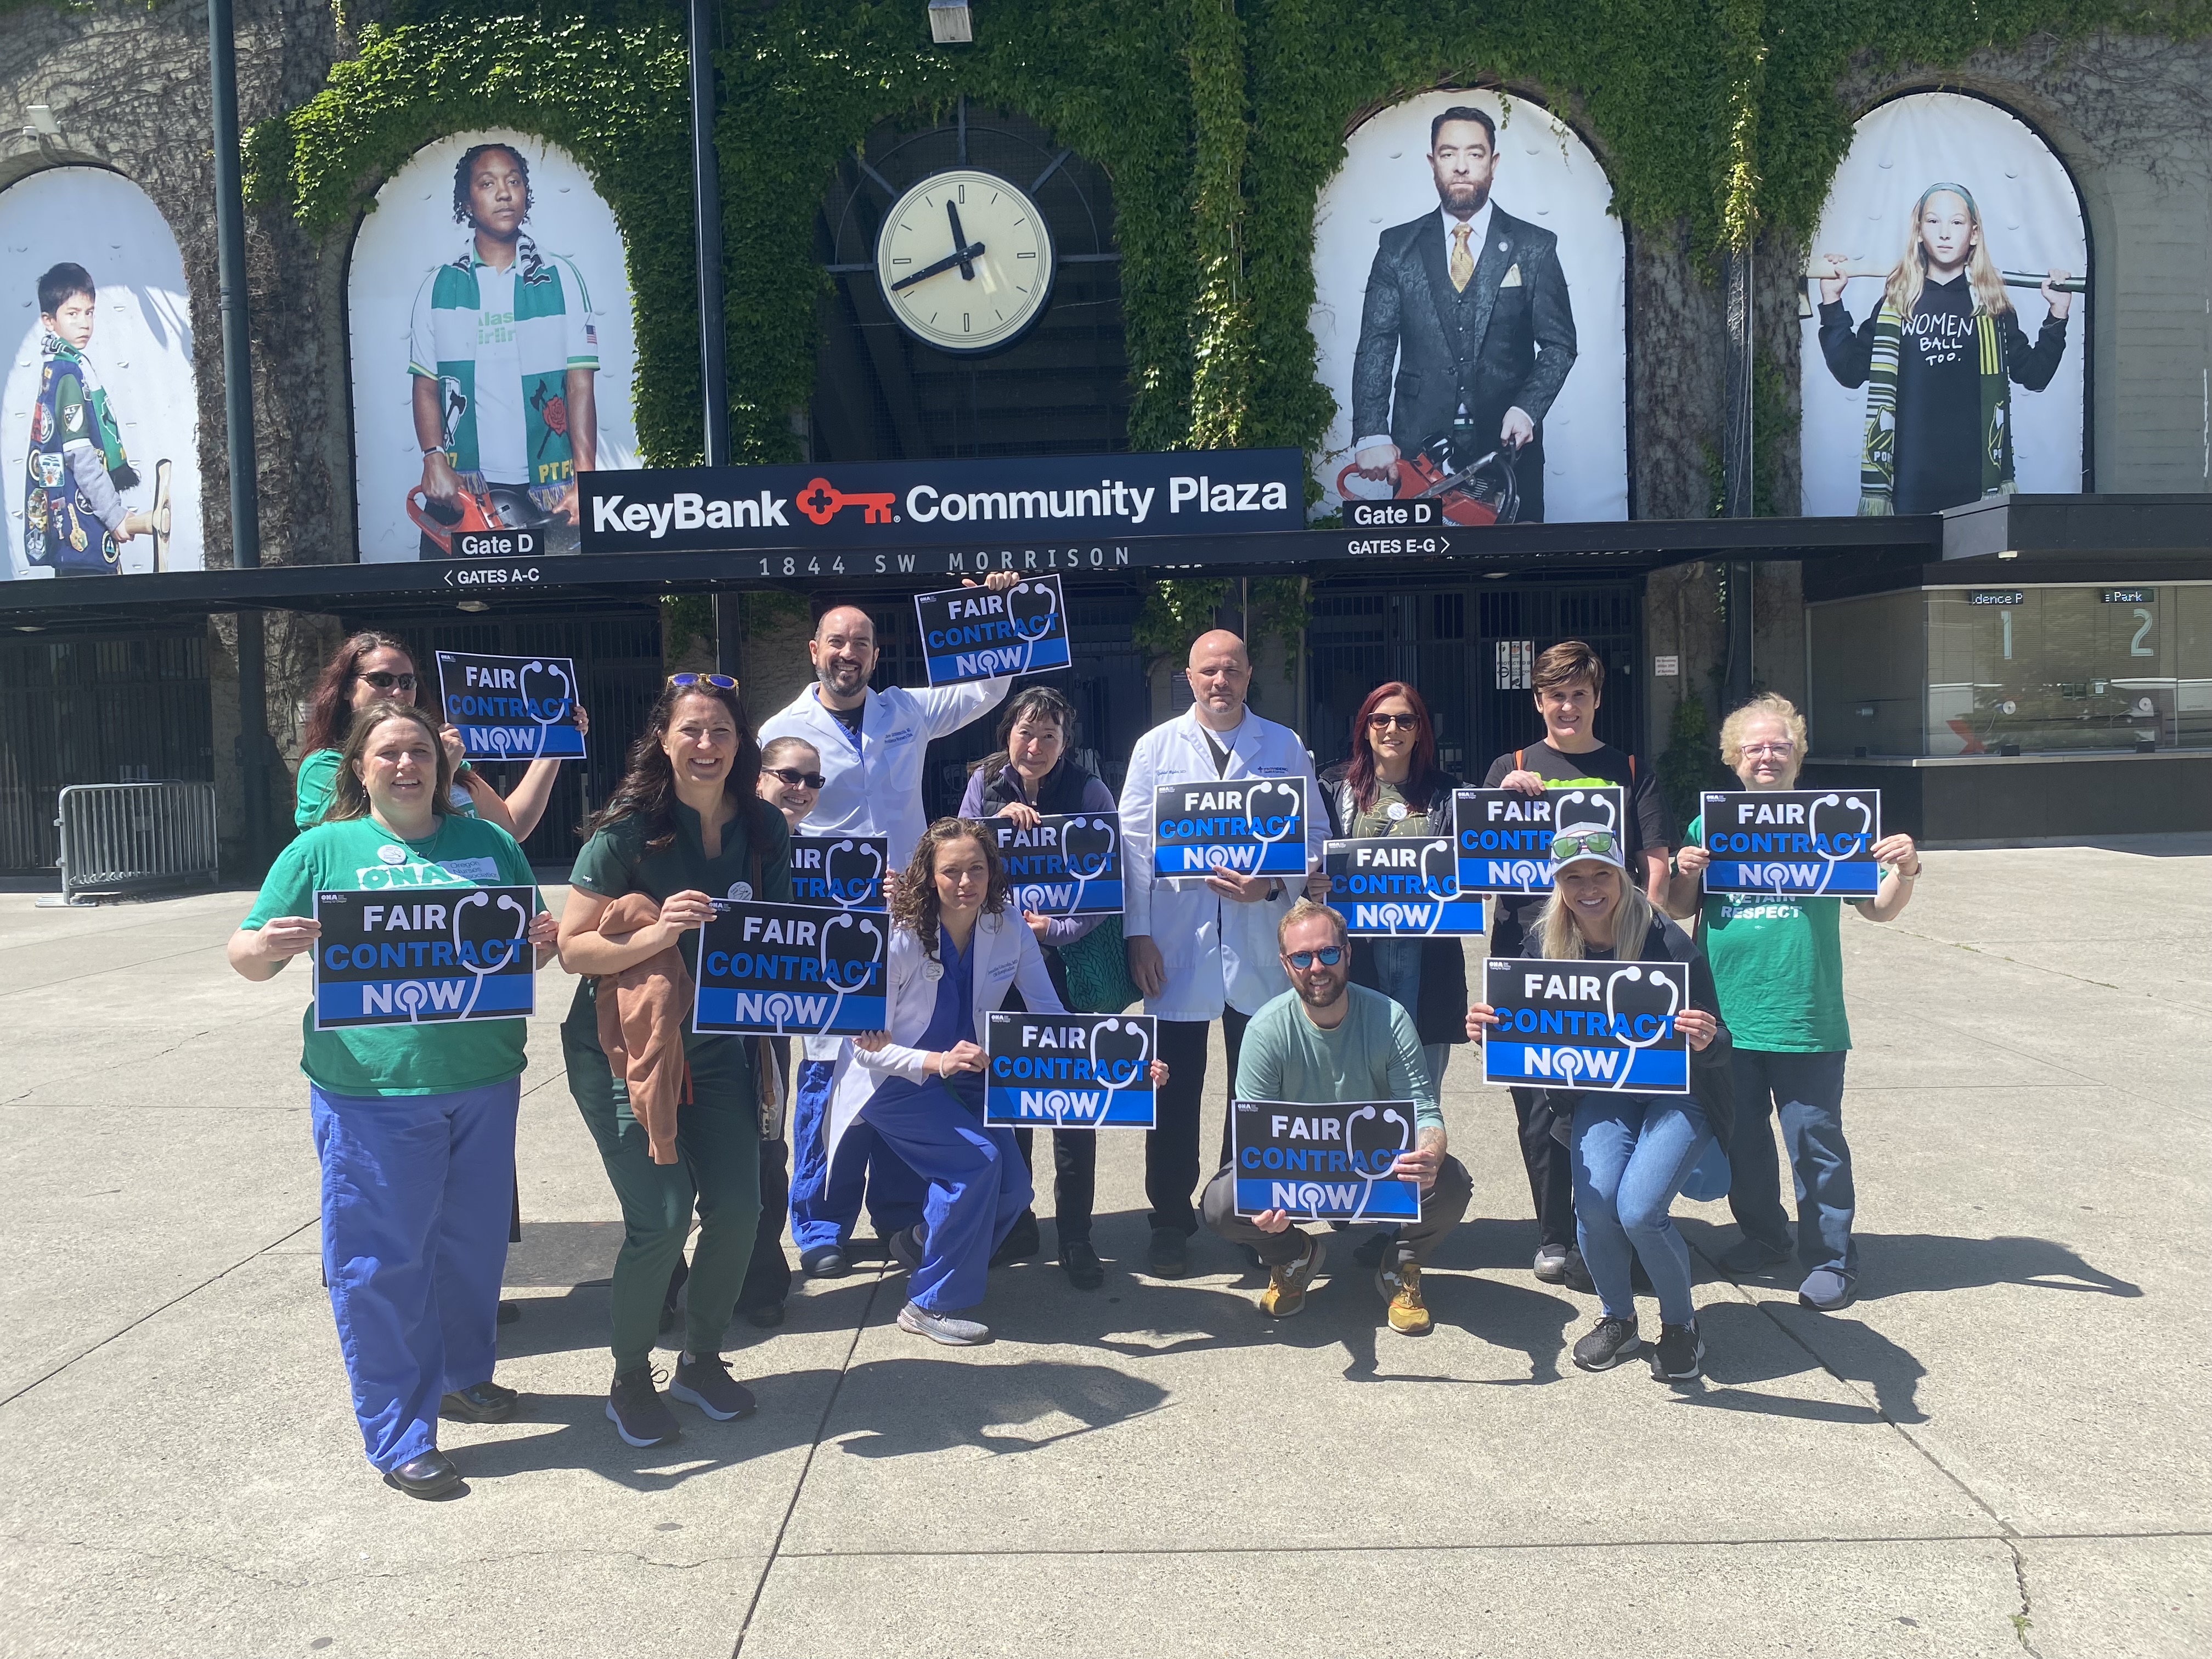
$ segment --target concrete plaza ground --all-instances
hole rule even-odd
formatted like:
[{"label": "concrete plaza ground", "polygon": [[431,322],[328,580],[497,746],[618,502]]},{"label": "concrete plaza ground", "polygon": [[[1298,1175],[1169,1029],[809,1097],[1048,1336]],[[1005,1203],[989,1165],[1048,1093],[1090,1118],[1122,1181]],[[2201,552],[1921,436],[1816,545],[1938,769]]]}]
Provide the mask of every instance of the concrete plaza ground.
[{"label": "concrete plaza ground", "polygon": [[1654,1655],[2185,1656],[2212,1651],[2212,1158],[2205,1051],[2212,1030],[2212,836],[2107,848],[1935,853],[1915,906],[1893,927],[1844,921],[1856,1040],[1847,1112],[1860,1175],[1863,1299],[1833,1316],[1799,1309],[1792,1279],[1732,1283],[1712,1263],[1735,1236],[1723,1205],[1679,1206],[1697,1255],[1709,1381],[1677,1393],[1637,1365],[1585,1376],[1566,1358],[1595,1304],[1534,1281],[1528,1196],[1503,1096],[1471,1083],[1464,1050],[1445,1090],[1455,1149],[1475,1176],[1475,1205],[1427,1282],[1439,1328],[1425,1341],[1394,1337],[1363,1277],[1328,1283],[1300,1318],[1271,1326],[1227,1247],[1202,1238],[1191,1279],[1164,1284],[1131,1272],[1144,1242],[1139,1142],[1115,1134],[1100,1178],[1105,1291],[1073,1293],[1047,1256],[993,1273],[994,1346],[949,1352],[897,1331],[897,1274],[803,1285],[781,1333],[733,1329],[732,1364],[763,1401],[753,1420],[717,1425],[680,1405],[681,1443],[635,1452],[605,1422],[607,1277],[619,1232],[610,1193],[563,1083],[553,1024],[569,993],[557,969],[543,975],[520,1126],[524,1233],[507,1279],[526,1316],[501,1333],[501,1379],[527,1392],[518,1421],[446,1431],[467,1496],[422,1504],[383,1487],[362,1461],[317,1265],[316,1177],[297,1052],[303,977],[248,986],[222,958],[241,895],[64,912],[0,896],[0,1653],[28,1655],[831,1656]]}]

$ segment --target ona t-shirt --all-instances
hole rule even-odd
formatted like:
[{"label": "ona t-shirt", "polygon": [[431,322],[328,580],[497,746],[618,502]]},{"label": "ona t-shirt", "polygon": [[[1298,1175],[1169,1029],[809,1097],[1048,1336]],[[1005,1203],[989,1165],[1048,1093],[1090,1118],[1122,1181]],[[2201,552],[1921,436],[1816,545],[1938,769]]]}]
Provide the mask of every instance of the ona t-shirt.
[{"label": "ona t-shirt", "polygon": [[[544,910],[530,866],[517,843],[504,830],[481,819],[443,814],[431,836],[421,841],[404,841],[368,817],[319,823],[301,834],[279,854],[241,927],[254,930],[279,916],[312,916],[317,890],[392,890],[478,886],[531,886],[533,911]],[[312,1000],[303,1014],[303,1072],[331,1093],[356,1096],[441,1094],[482,1087],[515,1076],[524,1068],[526,1022],[520,1018],[316,1031]]]},{"label": "ona t-shirt", "polygon": [[[1722,1010],[1737,1048],[1782,1053],[1824,1053],[1847,1050],[1851,1046],[1844,996],[1840,938],[1841,899],[1752,894],[1707,894],[1702,907],[1703,943],[1716,981]],[[1701,816],[1688,825],[1687,842],[1704,846]]]}]

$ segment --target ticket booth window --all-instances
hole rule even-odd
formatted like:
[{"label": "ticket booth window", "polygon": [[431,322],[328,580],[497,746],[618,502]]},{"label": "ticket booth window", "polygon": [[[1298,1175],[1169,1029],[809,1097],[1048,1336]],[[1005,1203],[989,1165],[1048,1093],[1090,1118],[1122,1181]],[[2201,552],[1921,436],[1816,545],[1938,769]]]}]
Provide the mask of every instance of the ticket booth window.
[{"label": "ticket booth window", "polygon": [[1808,619],[1814,751],[1829,757],[2134,751],[2212,748],[2212,583],[2140,585],[2085,584],[1928,589],[1812,605]]}]

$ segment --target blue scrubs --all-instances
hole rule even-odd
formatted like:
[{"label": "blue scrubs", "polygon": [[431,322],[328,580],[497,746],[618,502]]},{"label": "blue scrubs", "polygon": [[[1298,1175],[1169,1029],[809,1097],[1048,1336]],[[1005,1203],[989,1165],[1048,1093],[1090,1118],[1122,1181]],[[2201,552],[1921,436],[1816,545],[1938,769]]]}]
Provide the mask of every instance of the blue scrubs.
[{"label": "blue scrubs", "polygon": [[[950,1312],[974,1306],[983,1299],[989,1258],[1032,1200],[1030,1178],[1011,1129],[985,1127],[981,1122],[984,1081],[978,1073],[964,1073],[918,1085],[902,1077],[884,1079],[860,1111],[860,1122],[872,1126],[884,1146],[927,1181],[922,1261],[911,1277],[909,1298],[927,1311]],[[937,994],[930,1025],[912,1046],[938,1052],[975,1040],[972,991],[975,936],[963,953],[940,927]]]},{"label": "blue scrubs", "polygon": [[827,1246],[842,1246],[851,1237],[865,1202],[878,1235],[885,1237],[922,1221],[927,1188],[921,1177],[884,1146],[876,1132],[863,1120],[848,1125],[833,1170],[826,1156],[827,1129],[836,1063],[827,1060],[801,1060],[797,1068],[791,1139],[793,1163],[790,1207],[793,1237],[800,1255]]},{"label": "blue scrubs", "polygon": [[343,1096],[310,1084],[313,1131],[322,1168],[323,1258],[331,1300],[367,1455],[374,1467],[386,1471],[435,1449],[441,1395],[492,1378],[497,1309],[508,1240],[520,1079],[452,1093]]}]

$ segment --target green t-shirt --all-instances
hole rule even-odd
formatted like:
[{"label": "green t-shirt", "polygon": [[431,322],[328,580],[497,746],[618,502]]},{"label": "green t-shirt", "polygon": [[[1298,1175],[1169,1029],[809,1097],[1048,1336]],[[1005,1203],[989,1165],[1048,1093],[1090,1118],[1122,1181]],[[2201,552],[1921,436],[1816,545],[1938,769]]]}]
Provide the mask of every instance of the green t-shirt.
[{"label": "green t-shirt", "polygon": [[[1710,894],[1703,899],[1703,944],[1715,979],[1723,1014],[1736,1047],[1786,1054],[1844,1051],[1851,1047],[1844,995],[1839,923],[1842,899],[1792,898],[1756,894]],[[1690,823],[1686,837],[1691,844],[1704,846],[1702,817]]]},{"label": "green t-shirt", "polygon": [[[679,801],[674,805],[675,835],[669,847],[648,848],[644,820],[637,816],[623,817],[595,831],[577,855],[570,877],[573,885],[610,900],[641,891],[660,902],[681,891],[696,890],[714,897],[744,897],[753,881],[748,819],[758,818],[762,828],[760,891],[750,896],[768,901],[790,902],[789,831],[780,812],[750,807],[723,827],[720,853],[711,860],[705,854],[697,813]],[[582,1031],[596,1033],[595,979],[587,975],[581,976],[568,1020]],[[696,975],[700,933],[695,929],[683,936],[681,946],[689,969]]]},{"label": "green t-shirt", "polygon": [[[295,775],[295,827],[304,830],[320,823],[332,799],[342,756],[337,749],[323,749],[313,751],[301,759]],[[473,803],[465,787],[456,778],[448,807],[453,815],[476,817]]]},{"label": "green t-shirt", "polygon": [[1334,1030],[1320,1030],[1304,1014],[1296,989],[1281,994],[1253,1016],[1243,1039],[1235,1084],[1237,1098],[1319,1103],[1407,1099],[1415,1101],[1419,1127],[1443,1127],[1436,1083],[1429,1077],[1421,1044],[1412,1018],[1397,1002],[1370,988],[1353,983],[1346,1017]]},{"label": "green t-shirt", "polygon": [[[445,814],[432,836],[417,842],[401,840],[368,817],[319,823],[300,835],[279,854],[241,927],[252,930],[279,916],[312,916],[316,890],[403,890],[423,887],[534,886],[533,873],[520,847],[503,830],[480,819]],[[312,1001],[303,1015],[303,1070],[316,1084],[333,1093],[354,1096],[441,1094],[481,1087],[516,1075],[525,1067],[526,1020],[514,1018],[315,1031]]]}]

